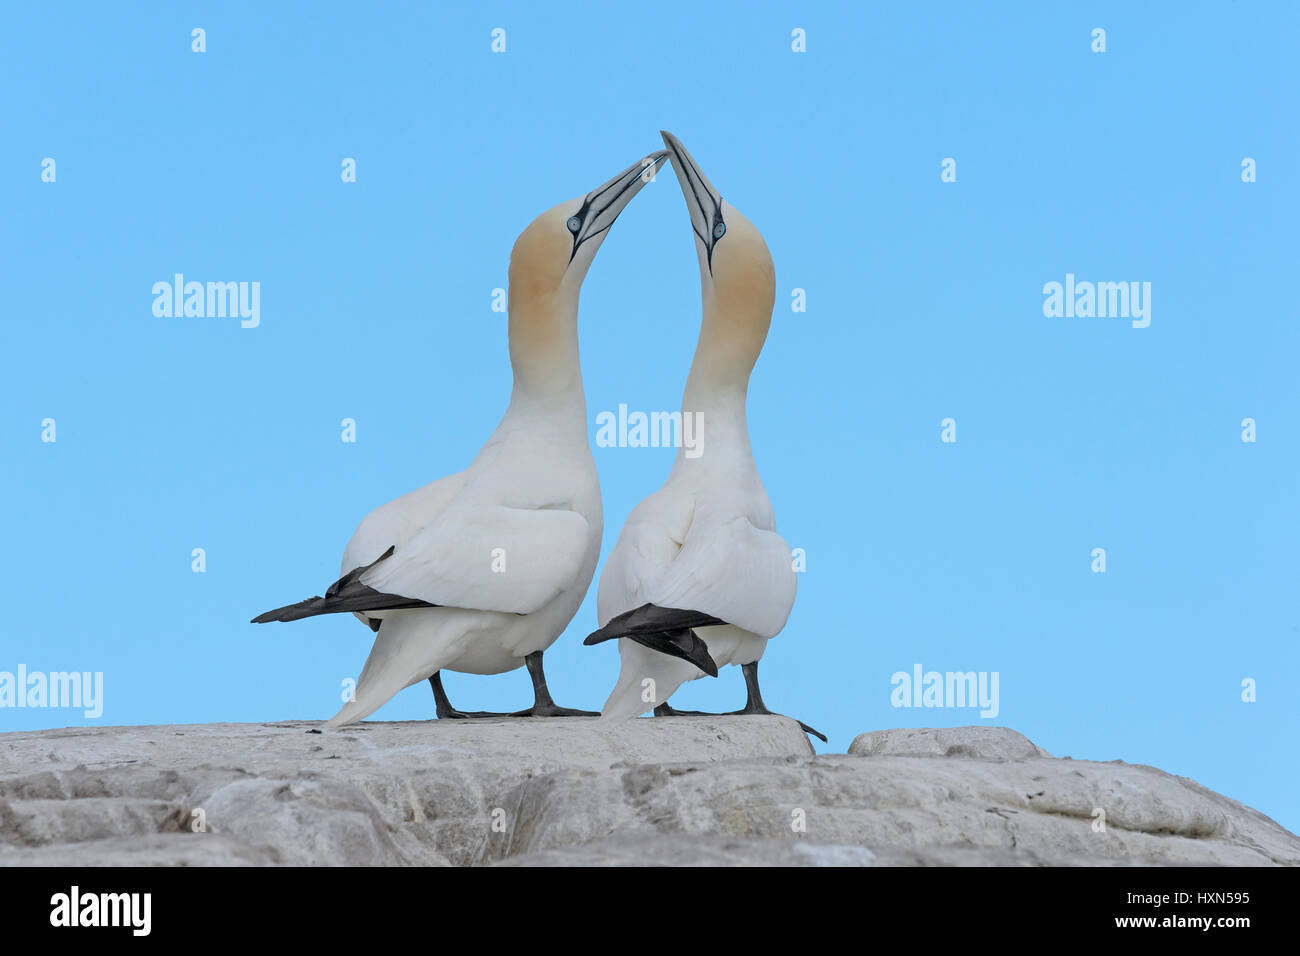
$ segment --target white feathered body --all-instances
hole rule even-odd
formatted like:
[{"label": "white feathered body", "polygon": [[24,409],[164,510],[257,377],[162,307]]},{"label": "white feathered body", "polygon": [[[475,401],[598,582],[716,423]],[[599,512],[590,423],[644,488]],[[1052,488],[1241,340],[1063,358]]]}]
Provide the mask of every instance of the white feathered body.
[{"label": "white feathered body", "polygon": [[[598,592],[598,616],[601,627],[620,614],[645,604],[699,611],[726,620],[728,624],[694,629],[719,667],[751,663],[762,657],[768,641],[783,629],[795,600],[796,578],[787,544],[776,532],[772,507],[756,469],[748,441],[742,401],[741,407],[703,412],[703,454],[691,459],[681,449],[665,486],[642,501],[630,515],[603,569]],[[683,683],[706,675],[694,665],[624,638],[619,640],[620,677],[601,713],[606,718],[624,718],[648,711],[669,698]]]},{"label": "white feathered body", "polygon": [[441,607],[365,612],[383,622],[358,681],[355,696],[328,724],[336,726],[365,718],[401,689],[443,670],[492,675],[519,667],[527,654],[548,648],[569,624],[589,587],[599,555],[603,526],[598,478],[585,431],[585,406],[579,393],[575,407],[542,407],[515,400],[498,428],[466,470],[434,482],[378,508],[364,519],[345,549],[341,573],[373,562],[391,546],[396,552],[362,576],[362,582],[381,591],[424,600]]},{"label": "white feathered body", "polygon": [[[770,254],[759,231],[721,196],[677,138],[663,133],[690,218],[701,278],[701,331],[682,400],[682,421],[695,423],[696,446],[680,448],[667,483],[633,510],[603,571],[598,593],[598,616],[602,627],[618,615],[647,604],[708,614],[729,623],[693,629],[718,667],[758,661],[768,641],[783,629],[795,599],[796,583],[789,548],[776,532],[771,505],[756,469],[749,442],[745,409],[749,379],[767,336],[775,299],[775,274]],[[704,672],[686,660],[651,650],[626,637],[619,639],[621,668],[618,682],[602,710],[602,718],[626,718],[649,710],[666,700],[683,682],[704,676]]]}]

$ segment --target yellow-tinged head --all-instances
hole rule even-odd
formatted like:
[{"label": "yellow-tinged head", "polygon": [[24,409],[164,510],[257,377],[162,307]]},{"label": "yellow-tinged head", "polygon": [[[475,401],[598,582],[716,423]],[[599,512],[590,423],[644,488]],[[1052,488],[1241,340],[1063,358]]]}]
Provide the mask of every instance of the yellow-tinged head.
[{"label": "yellow-tinged head", "polygon": [[581,284],[600,245],[621,212],[668,159],[668,152],[661,150],[644,157],[586,195],[556,205],[534,219],[514,243],[509,268],[510,355],[518,377],[535,378],[572,363],[572,355],[576,355],[576,311]]},{"label": "yellow-tinged head", "polygon": [[744,386],[766,339],[775,300],[775,275],[771,256],[759,231],[744,215],[724,200],[680,141],[670,133],[661,131],[686,201],[699,260],[704,317],[693,372],[717,384]]}]

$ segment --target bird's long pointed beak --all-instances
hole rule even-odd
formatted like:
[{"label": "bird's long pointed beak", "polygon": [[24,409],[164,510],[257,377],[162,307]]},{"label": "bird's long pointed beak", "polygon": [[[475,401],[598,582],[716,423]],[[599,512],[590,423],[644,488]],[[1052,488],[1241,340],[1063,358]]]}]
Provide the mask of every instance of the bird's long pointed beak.
[{"label": "bird's long pointed beak", "polygon": [[693,231],[703,245],[706,261],[711,273],[713,250],[726,231],[722,210],[722,198],[679,139],[669,132],[661,130],[661,135],[671,155],[671,159],[684,195],[691,220]]},{"label": "bird's long pointed beak", "polygon": [[569,228],[574,237],[570,261],[583,243],[602,234],[609,229],[622,211],[648,182],[652,181],[656,173],[669,158],[668,150],[659,150],[637,161],[587,195],[580,207],[569,220]]}]

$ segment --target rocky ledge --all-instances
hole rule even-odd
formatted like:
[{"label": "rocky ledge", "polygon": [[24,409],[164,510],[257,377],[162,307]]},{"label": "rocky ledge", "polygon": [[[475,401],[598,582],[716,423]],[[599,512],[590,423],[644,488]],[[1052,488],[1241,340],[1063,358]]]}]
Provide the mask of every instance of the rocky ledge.
[{"label": "rocky ledge", "polygon": [[816,755],[795,723],[785,718],[728,716],[642,719],[609,726],[588,718],[368,723],[324,733],[308,722],[91,728],[0,734],[0,863],[15,865],[1231,865],[1300,865],[1300,839],[1260,813],[1185,779],[1145,766],[1054,758],[1013,730],[987,727],[877,731],[856,737],[846,755]]}]

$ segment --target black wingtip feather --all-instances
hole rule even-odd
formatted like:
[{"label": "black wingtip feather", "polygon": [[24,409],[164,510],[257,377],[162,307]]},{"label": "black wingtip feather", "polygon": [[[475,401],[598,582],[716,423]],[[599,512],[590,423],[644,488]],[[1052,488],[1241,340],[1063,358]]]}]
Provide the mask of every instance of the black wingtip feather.
[{"label": "black wingtip feather", "polygon": [[253,619],[251,623],[288,622],[324,614],[399,609],[431,608],[439,605],[403,596],[383,593],[355,581],[330,597],[315,596],[306,600],[267,612]]},{"label": "black wingtip feather", "polygon": [[[344,575],[328,588],[324,597],[314,596],[299,602],[266,612],[252,619],[249,623],[288,622],[324,614],[394,609],[431,608],[439,605],[398,595],[384,593],[359,582],[363,573],[393,555],[395,548],[390,546],[379,558],[369,564],[358,567]],[[376,623],[371,623],[372,629],[378,630]]]},{"label": "black wingtip feather", "polygon": [[266,612],[252,619],[250,623],[258,624],[279,621],[290,621],[325,612],[316,608],[325,606],[326,599],[319,596],[313,596],[302,601]]}]

